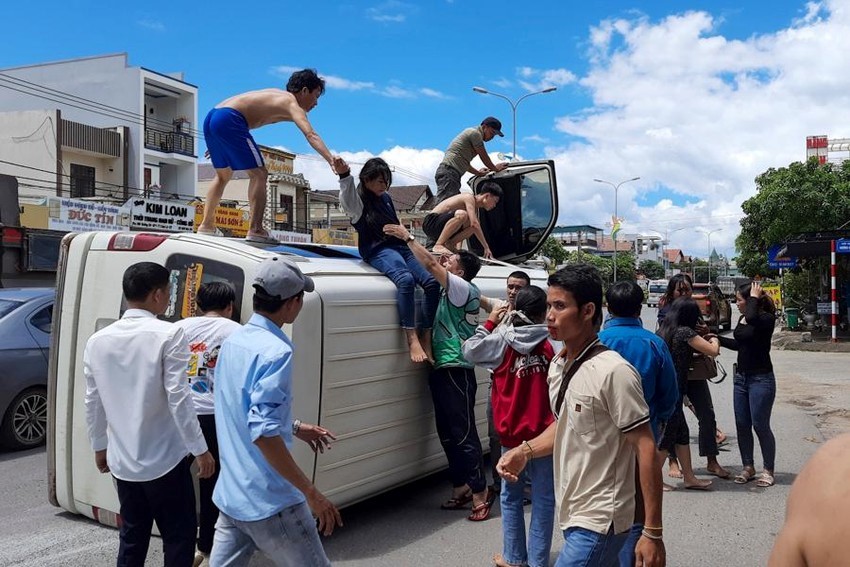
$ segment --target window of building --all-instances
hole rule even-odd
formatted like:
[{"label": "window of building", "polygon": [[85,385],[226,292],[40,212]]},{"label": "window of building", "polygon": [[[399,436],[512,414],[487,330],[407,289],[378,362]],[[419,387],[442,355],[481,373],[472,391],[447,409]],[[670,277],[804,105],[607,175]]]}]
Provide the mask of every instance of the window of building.
[{"label": "window of building", "polygon": [[96,168],[72,163],[70,166],[70,180],[71,198],[91,197],[95,196],[95,169]]}]

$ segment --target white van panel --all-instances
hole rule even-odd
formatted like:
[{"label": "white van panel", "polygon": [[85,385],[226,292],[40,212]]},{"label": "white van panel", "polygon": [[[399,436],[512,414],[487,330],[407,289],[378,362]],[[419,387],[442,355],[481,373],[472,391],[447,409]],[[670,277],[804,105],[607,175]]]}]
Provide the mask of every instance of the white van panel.
[{"label": "white van panel", "polygon": [[[293,392],[293,416],[326,427],[339,437],[332,450],[316,457],[305,443],[295,441],[292,455],[307,476],[338,506],[345,506],[446,467],[445,457],[435,431],[432,400],[427,382],[429,365],[412,365],[398,321],[395,287],[387,278],[360,260],[289,257],[307,274],[315,277],[316,291],[305,296],[304,307],[295,324],[284,328],[295,344]],[[107,250],[111,233],[85,233],[73,238],[66,260],[66,278],[59,326],[54,404],[53,471],[57,504],[69,511],[94,517],[92,506],[117,513],[119,505],[111,477],[97,472],[85,425],[85,380],[82,369],[82,355],[88,338],[96,331],[97,320],[117,320],[121,309],[121,279],[126,268],[139,261],[153,261],[168,266],[177,254],[203,262],[216,261],[241,269],[243,276],[241,322],[250,318],[253,274],[260,260],[273,254],[236,240],[190,235],[170,235],[155,249],[145,252]],[[484,266],[475,281],[484,295],[504,299],[506,279],[514,267]],[[486,400],[490,376],[478,369],[477,424],[483,448],[487,450]],[[532,271],[533,283],[545,287],[545,272]]]}]

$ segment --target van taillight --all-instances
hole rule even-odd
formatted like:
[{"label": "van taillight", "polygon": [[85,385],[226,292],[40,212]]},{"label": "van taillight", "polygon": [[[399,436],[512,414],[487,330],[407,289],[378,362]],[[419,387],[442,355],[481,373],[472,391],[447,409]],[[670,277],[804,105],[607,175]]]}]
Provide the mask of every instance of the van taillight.
[{"label": "van taillight", "polygon": [[0,234],[2,234],[2,240],[4,245],[20,246],[23,240],[23,231],[19,229],[10,227],[5,227],[0,230]]},{"label": "van taillight", "polygon": [[168,238],[167,235],[144,233],[117,233],[111,237],[107,249],[110,250],[136,251],[149,251],[154,249]]},{"label": "van taillight", "polygon": [[120,514],[104,509],[92,506],[93,518],[100,523],[109,526],[118,528],[121,527],[122,521]]}]

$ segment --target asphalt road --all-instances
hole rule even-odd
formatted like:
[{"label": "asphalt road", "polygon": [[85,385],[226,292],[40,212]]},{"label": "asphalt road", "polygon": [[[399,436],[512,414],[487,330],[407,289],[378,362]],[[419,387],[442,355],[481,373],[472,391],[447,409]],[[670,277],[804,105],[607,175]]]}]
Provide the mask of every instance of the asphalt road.
[{"label": "asphalt road", "polygon": [[[796,475],[825,437],[850,429],[846,410],[850,396],[846,378],[847,354],[787,351],[774,351],[773,358],[780,389],[772,421],[777,440],[777,486],[765,489],[715,479],[713,493],[678,490],[664,494],[665,542],[670,566],[708,567],[765,564],[775,536],[782,523],[786,496]],[[334,566],[402,566],[411,565],[480,566],[493,565],[489,558],[502,547],[498,505],[488,522],[468,523],[463,512],[440,511],[437,505],[447,496],[448,482],[442,474],[434,476],[343,510],[344,526],[324,542]],[[46,497],[46,457],[44,449],[15,453],[0,453],[0,566],[113,566],[118,543],[117,531],[50,506]],[[723,384],[711,386],[719,425],[729,436],[729,442],[719,461],[735,472],[741,468],[734,431],[731,376]],[[690,415],[694,459],[698,474],[704,473],[705,460],[696,456],[696,423]],[[154,537],[147,565],[162,565],[160,541]],[[720,360],[731,371],[734,353],[724,350]],[[646,327],[654,329],[654,308],[645,312]],[[562,535],[555,533],[552,561],[561,547]],[[262,566],[270,564],[257,556],[251,565]]]}]

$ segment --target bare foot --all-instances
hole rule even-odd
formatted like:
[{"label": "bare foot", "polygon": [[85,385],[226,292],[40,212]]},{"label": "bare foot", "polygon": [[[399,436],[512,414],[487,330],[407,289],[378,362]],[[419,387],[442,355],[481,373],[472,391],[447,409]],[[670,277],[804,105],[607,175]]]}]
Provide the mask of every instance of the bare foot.
[{"label": "bare foot", "polygon": [[434,363],[434,359],[433,355],[431,329],[423,329],[420,337],[419,337],[421,346],[426,355],[429,362]]},{"label": "bare foot", "polygon": [[683,475],[681,469],[677,460],[670,460],[668,466],[668,476],[671,478],[675,478],[679,479],[683,478]]},{"label": "bare foot", "polygon": [[719,478],[723,479],[727,479],[731,477],[731,473],[720,465],[718,463],[713,465],[708,465],[706,468],[709,473]]},{"label": "bare foot", "polygon": [[433,254],[442,255],[451,255],[452,253],[453,252],[446,247],[442,245],[437,244],[432,248],[432,252]]},{"label": "bare foot", "polygon": [[694,490],[711,490],[712,481],[708,480],[702,480],[695,477],[692,481],[687,481],[683,484],[685,489]]},{"label": "bare foot", "polygon": [[676,487],[672,485],[665,482],[664,481],[662,488],[664,492],[671,492],[676,490]]},{"label": "bare foot", "polygon": [[418,336],[415,329],[404,329],[412,362],[417,363],[421,363],[429,360],[428,355],[422,347]]}]

